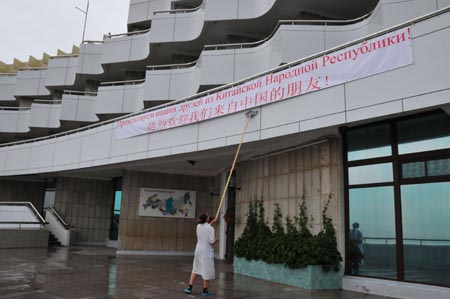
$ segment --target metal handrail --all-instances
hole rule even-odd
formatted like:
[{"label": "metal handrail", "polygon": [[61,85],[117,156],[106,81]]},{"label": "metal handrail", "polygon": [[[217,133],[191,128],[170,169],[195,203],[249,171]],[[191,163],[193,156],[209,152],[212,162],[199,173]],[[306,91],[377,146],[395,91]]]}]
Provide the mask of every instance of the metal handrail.
[{"label": "metal handrail", "polygon": [[0,76],[17,76],[17,72],[15,73],[12,72],[8,73],[0,73]]},{"label": "metal handrail", "polygon": [[102,44],[105,42],[103,41],[88,40],[84,40],[83,39],[82,44]]},{"label": "metal handrail", "polygon": [[[423,243],[426,242],[445,242],[450,243],[450,239],[428,239],[410,238],[403,238],[403,241],[415,241],[419,242],[419,246],[423,246]],[[390,245],[388,243],[389,240],[396,240],[396,238],[394,237],[363,237],[363,243],[366,244],[367,244],[367,240],[384,240],[384,244],[386,245]]]},{"label": "metal handrail", "polygon": [[68,90],[64,90],[63,94],[72,95],[88,95],[97,96],[97,92],[81,91]]},{"label": "metal handrail", "polygon": [[304,25],[311,24],[316,26],[321,25],[329,26],[330,25],[348,25],[357,23],[365,20],[371,16],[374,11],[374,9],[368,13],[360,17],[352,19],[346,20],[279,20],[276,26],[272,32],[265,38],[261,40],[253,42],[243,43],[218,44],[214,45],[205,45],[204,50],[232,49],[237,49],[254,47],[263,44],[269,40],[275,35],[279,28],[283,25]]},{"label": "metal handrail", "polygon": [[0,106],[0,111],[24,111],[29,110],[32,108],[30,107],[12,107]]},{"label": "metal handrail", "polygon": [[34,103],[45,104],[61,104],[62,102],[62,100],[45,100],[38,99],[34,100]]},{"label": "metal handrail", "polygon": [[169,64],[163,65],[147,66],[147,70],[159,70],[170,69],[174,69],[187,68],[196,65],[199,60],[199,59],[196,60],[191,62],[179,64]]},{"label": "metal handrail", "polygon": [[140,84],[145,82],[145,79],[140,79],[136,80],[131,80],[119,81],[103,82],[99,84],[103,87],[108,86],[116,86],[129,85],[133,85]]},{"label": "metal handrail", "polygon": [[46,222],[35,208],[33,204],[30,202],[0,202],[0,206],[25,206],[29,207],[38,219],[42,224],[46,224]]},{"label": "metal handrail", "polygon": [[450,6],[411,20],[399,24],[364,37],[343,44],[326,50],[283,65],[248,77],[235,82],[231,83],[215,88],[187,97],[167,103],[159,105],[146,109],[118,117],[101,122],[95,123],[84,127],[71,130],[42,137],[21,141],[17,141],[8,143],[0,144],[0,147],[5,147],[36,142],[53,138],[55,138],[89,130],[116,122],[120,120],[135,116],[166,107],[171,106],[207,95],[218,91],[227,89],[252,80],[256,78],[287,69],[313,59],[338,51],[347,47],[355,45],[365,41],[394,31],[429,19],[445,13],[450,12]]},{"label": "metal handrail", "polygon": [[202,4],[194,8],[184,9],[167,10],[155,11],[153,13],[154,15],[166,13],[171,14],[185,13],[192,12],[199,10],[203,6]]},{"label": "metal handrail", "polygon": [[19,69],[20,71],[27,70],[25,71],[36,70],[40,70],[47,69],[47,66],[43,66],[45,67],[20,67]]},{"label": "metal handrail", "polygon": [[77,57],[80,55],[78,54],[65,54],[63,55],[51,56],[50,59],[68,58],[73,57]]},{"label": "metal handrail", "polygon": [[70,228],[71,225],[66,223],[57,211],[53,206],[51,206],[47,208],[47,212],[49,211],[55,215],[57,219],[66,229]]},{"label": "metal handrail", "polygon": [[104,41],[107,38],[111,39],[114,38],[126,36],[129,36],[143,34],[148,32],[152,29],[151,28],[147,29],[138,31],[133,31],[125,33],[115,34],[105,34],[103,35]]}]

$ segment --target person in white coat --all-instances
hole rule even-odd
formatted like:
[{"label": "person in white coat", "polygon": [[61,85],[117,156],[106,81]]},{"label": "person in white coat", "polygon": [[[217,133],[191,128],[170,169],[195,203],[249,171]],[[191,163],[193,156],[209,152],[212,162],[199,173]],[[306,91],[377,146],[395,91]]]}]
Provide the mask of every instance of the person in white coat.
[{"label": "person in white coat", "polygon": [[210,225],[216,221],[207,221],[211,218],[205,213],[202,213],[199,217],[197,223],[197,244],[196,246],[193,264],[193,269],[189,281],[189,286],[183,291],[189,295],[192,291],[193,284],[197,275],[201,275],[203,279],[203,289],[202,296],[210,296],[212,293],[208,290],[209,280],[210,280],[215,278],[214,257],[213,245],[218,242],[216,241],[214,228]]}]

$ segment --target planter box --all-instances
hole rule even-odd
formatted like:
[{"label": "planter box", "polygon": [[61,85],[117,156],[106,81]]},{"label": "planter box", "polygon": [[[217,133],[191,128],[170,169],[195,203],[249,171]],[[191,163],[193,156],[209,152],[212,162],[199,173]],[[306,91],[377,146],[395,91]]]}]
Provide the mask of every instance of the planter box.
[{"label": "planter box", "polygon": [[268,264],[262,261],[249,261],[244,258],[234,257],[234,271],[235,273],[262,279],[279,283],[293,286],[310,290],[341,289],[342,287],[342,275],[341,271],[337,272],[332,271],[326,272],[323,271],[321,266],[308,266],[302,269],[290,269],[280,264]]}]

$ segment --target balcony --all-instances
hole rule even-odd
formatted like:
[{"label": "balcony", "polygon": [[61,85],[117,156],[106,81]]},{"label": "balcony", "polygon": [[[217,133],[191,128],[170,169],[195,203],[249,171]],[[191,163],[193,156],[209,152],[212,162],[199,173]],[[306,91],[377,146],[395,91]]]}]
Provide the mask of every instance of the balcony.
[{"label": "balcony", "polygon": [[153,12],[158,11],[169,10],[172,2],[165,0],[130,0],[130,3],[128,17],[128,24],[138,23],[141,22],[150,21],[153,17]]},{"label": "balcony", "polygon": [[119,114],[132,113],[144,109],[143,96],[143,87],[145,80],[141,79],[141,80],[122,81],[112,82],[106,82],[102,83],[98,90],[97,99],[95,103],[95,114]]},{"label": "balcony", "polygon": [[145,101],[158,101],[173,100],[186,97],[187,95],[191,95],[197,93],[200,82],[201,69],[200,68],[196,61],[190,63],[173,65],[164,65],[148,67],[147,69],[143,97]]},{"label": "balcony", "polygon": [[60,115],[61,120],[66,121],[91,122],[95,122],[99,120],[95,113],[95,102],[97,97],[97,93],[93,92],[67,91],[65,91],[62,98],[61,117]]},{"label": "balcony", "polygon": [[46,96],[51,94],[45,85],[47,73],[47,67],[40,67],[38,68],[24,68],[19,71],[17,76],[15,89],[14,92],[14,96]]},{"label": "balcony", "polygon": [[65,86],[74,85],[75,81],[78,59],[78,56],[76,53],[75,55],[55,56],[50,58],[47,69],[47,74],[45,84],[47,86]]},{"label": "balcony", "polygon": [[83,41],[80,47],[80,52],[78,58],[77,68],[76,73],[79,74],[101,74],[104,72],[101,63],[101,59],[103,48],[103,41]]},{"label": "balcony", "polygon": [[150,30],[145,30],[112,35],[104,35],[103,48],[101,59],[101,63],[106,64],[106,63],[121,62],[133,61],[145,59],[150,53]]},{"label": "balcony", "polygon": [[0,107],[0,132],[5,133],[25,133],[29,131],[29,125],[30,107]]},{"label": "balcony", "polygon": [[61,101],[55,100],[48,101],[46,100],[36,100],[32,103],[31,107],[29,121],[29,127],[48,128],[57,128],[61,126],[59,121],[61,112]]},{"label": "balcony", "polygon": [[0,102],[3,101],[15,101],[14,92],[16,83],[17,75],[15,74],[0,74]]},{"label": "balcony", "polygon": [[[425,5],[419,5],[413,10],[405,8],[408,3],[403,2],[386,4],[381,0],[373,11],[358,18],[346,20],[280,20],[277,26],[269,36],[257,42],[229,44],[206,45],[197,61],[192,63],[172,65],[154,66],[147,68],[144,96],[145,100],[177,99],[187,97],[196,92],[201,85],[221,85],[246,78],[276,67],[289,61],[294,61],[378,31],[398,22],[399,18],[406,20],[419,16],[433,10],[431,4]],[[394,14],[392,11],[399,12]]]},{"label": "balcony", "polygon": [[192,9],[184,10],[178,10],[160,11],[154,12],[154,16],[152,22],[152,32],[150,40],[152,43],[165,42],[177,42],[193,40],[198,38],[202,32],[205,21],[205,11],[200,7]]}]

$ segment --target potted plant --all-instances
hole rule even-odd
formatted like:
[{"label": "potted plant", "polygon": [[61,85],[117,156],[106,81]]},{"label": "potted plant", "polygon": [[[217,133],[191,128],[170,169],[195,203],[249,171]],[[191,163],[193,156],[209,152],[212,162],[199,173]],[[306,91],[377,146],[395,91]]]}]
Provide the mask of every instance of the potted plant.
[{"label": "potted plant", "polygon": [[235,243],[235,255],[234,268],[237,273],[277,282],[307,289],[341,289],[341,280],[340,265],[342,258],[337,248],[336,233],[331,220],[326,214],[330,200],[330,196],[322,212],[322,230],[316,235],[311,234],[304,197],[301,204],[299,215],[292,220],[288,217],[284,218],[286,222],[285,229],[282,223],[282,216],[279,206],[275,204],[275,208],[272,228],[269,228],[264,219],[264,208],[262,200],[250,202],[246,226],[242,235]]}]

